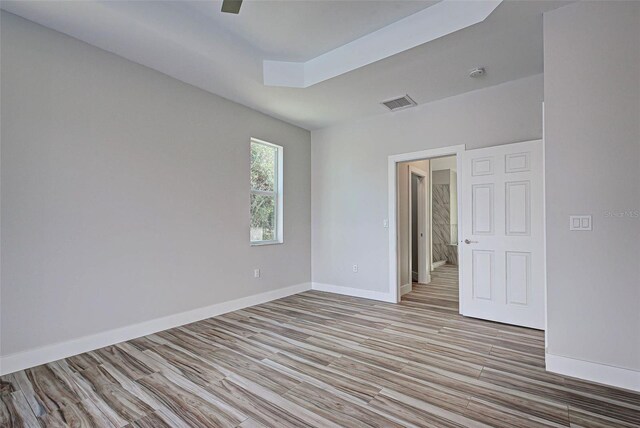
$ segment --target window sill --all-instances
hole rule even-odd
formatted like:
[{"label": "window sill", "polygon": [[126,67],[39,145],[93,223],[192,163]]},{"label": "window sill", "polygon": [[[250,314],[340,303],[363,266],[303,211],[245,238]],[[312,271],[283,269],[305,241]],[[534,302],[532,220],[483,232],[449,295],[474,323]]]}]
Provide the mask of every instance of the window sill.
[{"label": "window sill", "polygon": [[274,240],[272,241],[264,241],[250,242],[250,246],[257,246],[274,245],[283,244],[283,241],[279,240]]}]

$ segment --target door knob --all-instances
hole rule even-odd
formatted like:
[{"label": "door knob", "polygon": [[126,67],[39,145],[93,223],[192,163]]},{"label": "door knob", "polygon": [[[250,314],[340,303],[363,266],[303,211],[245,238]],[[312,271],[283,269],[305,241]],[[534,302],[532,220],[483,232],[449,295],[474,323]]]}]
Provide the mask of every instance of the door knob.
[{"label": "door knob", "polygon": [[466,244],[478,243],[480,241],[475,241],[467,239],[465,239],[464,242]]}]

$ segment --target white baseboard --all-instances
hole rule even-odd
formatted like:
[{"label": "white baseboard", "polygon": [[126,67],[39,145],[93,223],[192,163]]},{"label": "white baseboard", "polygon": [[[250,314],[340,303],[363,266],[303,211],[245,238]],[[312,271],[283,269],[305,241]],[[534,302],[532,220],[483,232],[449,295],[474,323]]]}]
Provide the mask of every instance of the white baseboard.
[{"label": "white baseboard", "polygon": [[429,274],[427,274],[425,278],[425,281],[423,282],[420,283],[422,284],[429,284],[431,281],[431,275]]},{"label": "white baseboard", "polygon": [[303,292],[311,289],[311,283],[303,283],[217,304],[180,313],[100,333],[9,355],[0,356],[0,375],[6,374],[43,364],[136,338],[230,312]]},{"label": "white baseboard", "polygon": [[445,261],[441,261],[433,262],[432,267],[433,265],[433,269],[435,269],[441,266],[446,264],[446,259]]},{"label": "white baseboard", "polygon": [[406,294],[412,291],[412,283],[408,283],[401,286],[400,290],[400,294],[401,296]]},{"label": "white baseboard", "polygon": [[396,296],[391,296],[386,292],[382,292],[353,288],[313,282],[312,285],[313,290],[328,292],[338,294],[375,300],[392,303],[396,303]]},{"label": "white baseboard", "polygon": [[633,370],[586,361],[557,355],[546,353],[546,370],[555,373],[612,386],[640,392],[640,371]]}]

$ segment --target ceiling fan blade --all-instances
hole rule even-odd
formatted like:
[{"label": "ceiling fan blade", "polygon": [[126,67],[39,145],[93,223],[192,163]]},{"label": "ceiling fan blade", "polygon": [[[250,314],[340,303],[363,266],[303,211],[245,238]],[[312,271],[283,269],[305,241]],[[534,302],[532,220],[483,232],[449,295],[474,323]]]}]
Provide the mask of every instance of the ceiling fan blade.
[{"label": "ceiling fan blade", "polygon": [[237,14],[239,13],[242,2],[242,0],[224,0],[223,2],[221,11],[223,12]]}]

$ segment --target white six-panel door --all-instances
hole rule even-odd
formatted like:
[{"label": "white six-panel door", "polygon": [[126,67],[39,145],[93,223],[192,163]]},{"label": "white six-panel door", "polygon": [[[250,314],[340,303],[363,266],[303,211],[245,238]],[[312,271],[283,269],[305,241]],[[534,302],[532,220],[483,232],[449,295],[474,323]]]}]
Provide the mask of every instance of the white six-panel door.
[{"label": "white six-panel door", "polygon": [[544,241],[543,218],[543,170],[542,141],[533,141],[467,151],[463,154],[461,197],[462,206],[461,229],[465,235],[459,236],[462,254],[462,272],[461,307],[463,315],[544,330]]}]

